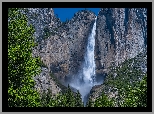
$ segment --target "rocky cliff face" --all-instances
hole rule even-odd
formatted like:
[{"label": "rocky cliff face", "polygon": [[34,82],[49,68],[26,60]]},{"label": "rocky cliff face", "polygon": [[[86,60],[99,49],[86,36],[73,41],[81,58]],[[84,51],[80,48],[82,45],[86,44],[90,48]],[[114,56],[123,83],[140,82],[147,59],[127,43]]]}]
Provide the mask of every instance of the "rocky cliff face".
[{"label": "rocky cliff face", "polygon": [[[139,53],[143,53],[140,55],[146,55],[147,39],[147,10],[142,8],[113,8],[102,8],[99,13],[98,15],[97,22],[96,44],[95,51],[96,71],[97,76],[99,77],[103,77],[104,75],[109,73],[109,67],[112,66],[116,67],[126,60],[132,58],[136,57]],[[94,100],[99,96],[100,96],[101,92],[106,90],[103,88],[108,88],[107,90],[108,94],[116,95],[109,92],[108,93],[110,87],[111,86],[107,85],[102,84],[102,85],[93,87],[90,93],[91,94],[90,99]],[[137,57],[138,62],[137,63],[143,72],[147,72],[147,68],[146,64],[147,58],[145,57]]]},{"label": "rocky cliff face", "polygon": [[54,14],[54,12],[52,8],[24,8],[24,9],[23,13],[26,14],[27,18],[28,16],[28,23],[33,25],[35,29],[34,37],[35,35],[35,40],[40,43],[43,39],[51,35],[46,33],[49,33],[49,31],[55,31],[53,30],[62,24],[62,23],[59,18],[57,18]]},{"label": "rocky cliff face", "polygon": [[140,8],[102,8],[99,13],[97,18],[96,43],[95,50],[96,70],[97,75],[103,76],[101,75],[108,73],[108,67],[111,66],[117,66],[121,63],[125,61],[127,59],[135,57],[136,55],[146,49],[147,39],[147,24],[146,9]]},{"label": "rocky cliff face", "polygon": [[80,67],[84,59],[84,55],[86,50],[86,48],[88,37],[90,34],[92,29],[91,29],[94,23],[95,17],[94,13],[87,11],[83,11],[76,13],[74,17],[67,23],[67,26],[68,30],[66,38],[67,36],[69,43],[68,47],[69,46],[70,57],[69,60],[70,64],[69,67],[69,71],[71,71],[68,76],[72,76],[72,75],[76,74]]},{"label": "rocky cliff face", "polygon": [[55,95],[59,93],[60,92],[62,92],[62,90],[51,77],[49,72],[47,68],[43,67],[41,69],[42,71],[39,75],[35,76],[34,79],[36,83],[35,87],[39,93],[43,93],[44,91],[46,92],[49,90],[47,89],[52,90],[52,94]]},{"label": "rocky cliff face", "polygon": [[[46,55],[44,54],[45,52],[48,53],[50,53],[45,50],[42,50],[47,47],[46,44],[44,44],[46,38],[48,38],[54,32],[56,32],[55,29],[56,28],[62,24],[62,22],[58,18],[54,16],[54,13],[52,8],[25,8],[21,10],[28,18],[28,24],[32,24],[35,29],[34,37],[36,42],[38,43],[38,47],[37,45],[33,50],[33,56],[35,57],[39,57],[46,56],[47,59],[48,57],[46,53]],[[60,88],[58,84],[52,79],[50,75],[50,71],[48,67],[47,66],[45,67],[41,67],[41,73],[38,75],[34,77],[34,79],[36,83],[35,87],[41,94],[44,90],[46,92],[49,90],[47,89],[52,90],[52,94],[54,95],[62,91],[63,91],[64,88]]]},{"label": "rocky cliff face", "polygon": [[66,76],[70,77],[78,71],[78,69],[82,62],[84,58],[84,56],[86,44],[87,37],[90,33],[91,27],[93,24],[93,23],[95,16],[93,13],[89,12],[78,12],[70,21],[62,25],[57,28],[57,33],[56,33],[53,35],[52,35],[47,39],[41,41],[40,48],[42,45],[42,48],[38,50],[40,51],[39,56],[40,56],[42,61],[46,64],[49,69],[49,71],[53,73],[54,76],[63,81],[65,80]]},{"label": "rocky cliff face", "polygon": [[[49,87],[50,83],[43,83],[43,81],[37,81],[40,80],[47,79],[47,81],[52,80],[52,79],[47,78],[49,77],[49,73],[51,73],[59,80],[64,84],[68,79],[72,78],[73,74],[77,73],[78,70],[84,58],[84,54],[85,52],[88,35],[90,34],[94,21],[95,17],[96,17],[94,13],[89,11],[81,11],[76,13],[72,19],[66,22],[62,23],[59,18],[56,17],[52,8],[26,8],[23,12],[27,15],[29,24],[32,24],[36,30],[34,35],[35,37],[35,41],[39,44],[33,50],[33,54],[34,58],[39,56],[45,65],[48,71],[49,72],[46,72],[42,69],[40,76],[36,76],[35,80],[36,80],[37,84],[36,86],[40,88],[40,87],[45,88],[46,91],[48,88],[52,88],[51,86]],[[61,90],[56,88],[54,89],[58,89],[54,91],[58,92]],[[42,78],[42,73],[44,74]]]},{"label": "rocky cliff face", "polygon": [[[61,22],[59,18],[55,16],[53,8],[26,8],[24,12],[27,15],[29,24],[32,24],[35,28],[35,40],[39,44],[33,50],[33,56],[40,57],[47,69],[45,72],[43,67],[40,75],[35,77],[36,84],[36,88],[42,88],[42,90],[46,90],[49,88],[54,88],[54,92],[55,94],[61,91],[61,88],[57,87],[57,85],[49,76],[51,72],[63,85],[65,81],[65,83],[74,76],[80,68],[81,65],[84,59],[84,55],[86,50],[87,41],[88,37],[91,32],[94,21],[96,16],[93,12],[84,10],[84,11],[77,12],[71,20],[65,22]],[[135,57],[137,54],[146,50],[147,38],[147,19],[146,15],[147,11],[146,9],[138,8],[130,8],[132,9],[126,8],[102,8],[99,13],[97,17],[96,26],[95,49],[95,57],[97,81],[102,80],[108,74],[110,66],[117,66],[126,60]],[[93,88],[90,94],[94,94],[93,90],[99,93],[104,89],[104,85],[102,86],[98,86]],[[99,96],[99,94],[94,95]],[[147,65],[143,65],[144,67]],[[144,70],[147,68],[143,68]]]}]

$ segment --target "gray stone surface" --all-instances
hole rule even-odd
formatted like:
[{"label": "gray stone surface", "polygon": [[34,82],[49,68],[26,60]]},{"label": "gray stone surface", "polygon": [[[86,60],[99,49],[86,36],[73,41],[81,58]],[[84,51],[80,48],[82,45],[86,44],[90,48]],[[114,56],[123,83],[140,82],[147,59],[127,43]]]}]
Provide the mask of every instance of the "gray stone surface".
[{"label": "gray stone surface", "polygon": [[[97,18],[96,37],[95,55],[96,65],[96,71],[101,70],[99,69],[104,69],[106,70],[102,70],[102,74],[104,73],[108,73],[108,68],[112,65],[117,66],[121,63],[125,61],[127,59],[135,57],[135,56],[141,52],[146,49],[147,41],[147,22],[146,9],[140,8],[102,8],[99,13]],[[99,71],[99,75],[101,74]]]},{"label": "gray stone surface", "polygon": [[[84,58],[84,54],[85,52],[87,39],[93,25],[95,17],[96,17],[94,13],[89,11],[81,11],[76,13],[72,19],[67,22],[63,23],[54,15],[54,10],[51,8],[30,8],[26,9],[25,14],[27,15],[29,24],[32,24],[36,30],[34,35],[35,39],[35,41],[39,44],[33,50],[33,54],[34,58],[39,56],[48,69],[49,71],[43,75],[44,69],[40,75],[41,76],[36,76],[37,80],[38,80],[42,81],[36,86],[38,87],[42,86],[42,90],[49,88],[49,83],[44,80],[48,79],[48,73],[51,73],[59,80],[62,84],[68,86],[64,83],[66,82],[65,78],[71,78],[73,74],[75,74],[78,70]],[[45,32],[49,32],[49,36],[45,38]],[[54,91],[59,91],[58,89]]]},{"label": "gray stone surface", "polygon": [[55,81],[53,81],[49,73],[49,70],[47,68],[43,67],[41,67],[41,73],[38,75],[34,77],[34,79],[36,83],[35,88],[36,88],[38,92],[43,93],[44,91],[47,92],[49,90],[51,90],[53,95],[55,95],[62,91],[60,87],[59,88]]},{"label": "gray stone surface", "polygon": [[[28,18],[29,24],[32,24],[35,28],[35,35],[34,33],[35,40],[39,44],[33,50],[33,56],[37,57],[39,56],[49,71],[44,71],[44,68],[40,75],[35,77],[35,81],[37,82],[36,88],[42,88],[42,90],[49,88],[55,89],[54,93],[60,92],[60,88],[56,88],[56,85],[52,79],[49,79],[49,73],[51,73],[55,76],[60,80],[62,84],[66,85],[66,78],[68,79],[72,77],[79,70],[84,58],[85,51],[87,43],[87,39],[91,31],[96,16],[93,12],[89,11],[81,11],[76,13],[72,19],[64,23],[61,22],[59,18],[56,17],[52,8],[29,8],[25,11]],[[102,83],[104,78],[109,71],[108,67],[113,66],[117,66],[123,62],[127,59],[132,58],[142,52],[146,50],[147,40],[147,24],[146,9],[140,8],[130,8],[132,9],[126,8],[102,8],[99,13],[97,19],[96,25],[95,56],[96,68],[97,80],[101,80]],[[146,73],[146,65],[141,62],[140,65],[142,70]],[[50,34],[46,37],[44,37],[46,33]],[[100,91],[99,87],[96,87],[96,90]],[[92,89],[95,90],[95,87]]]}]

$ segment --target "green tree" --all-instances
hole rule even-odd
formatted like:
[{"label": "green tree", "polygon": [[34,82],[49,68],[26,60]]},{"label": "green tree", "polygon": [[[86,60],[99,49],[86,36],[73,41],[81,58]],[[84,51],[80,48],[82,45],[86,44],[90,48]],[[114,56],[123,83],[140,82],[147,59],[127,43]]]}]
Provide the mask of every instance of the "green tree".
[{"label": "green tree", "polygon": [[93,104],[94,104],[91,99],[89,99],[86,105],[86,107],[94,107]]},{"label": "green tree", "polygon": [[75,98],[73,93],[70,88],[69,83],[68,85],[68,89],[66,93],[65,93],[67,101],[67,102],[66,106],[69,107],[75,107]]},{"label": "green tree", "polygon": [[45,91],[43,94],[41,98],[41,106],[44,107],[83,107],[83,103],[81,99],[81,95],[80,95],[79,91],[75,94],[77,95],[74,95],[69,86],[68,84],[68,88],[66,92],[64,93],[60,93],[58,94],[54,97],[52,96],[50,92],[45,93]]},{"label": "green tree", "polygon": [[47,92],[43,91],[43,93],[41,95],[41,107],[54,107],[54,99],[52,95],[52,91],[48,89],[48,91]]},{"label": "green tree", "polygon": [[34,89],[34,81],[32,78],[40,72],[38,64],[37,66],[38,59],[33,58],[32,55],[32,47],[36,46],[35,45],[33,36],[34,32],[34,29],[31,24],[29,27],[27,23],[28,22],[27,17],[20,12],[18,8],[9,8],[8,11],[8,106],[11,107],[31,107],[40,106],[40,102],[39,95]]},{"label": "green tree", "polygon": [[[139,96],[137,94],[143,89],[139,89],[140,82],[139,78],[141,78],[147,73],[142,72],[142,71],[139,66],[140,63],[143,62],[143,57],[145,56],[139,56],[142,58],[137,57],[127,60],[121,64],[117,67],[115,68],[111,68],[111,70],[108,75],[104,82],[106,92],[108,92],[108,88],[110,87],[112,92],[114,87],[115,88],[116,88],[118,92],[118,98],[115,99],[117,105],[122,107],[123,106],[133,107],[140,106],[136,103],[141,103],[142,99],[139,100]],[[116,76],[115,78],[114,74],[115,72]],[[144,101],[146,98],[145,96],[145,98]],[[141,96],[141,93],[140,94]],[[131,104],[128,104],[129,103]]]},{"label": "green tree", "polygon": [[75,101],[75,106],[78,107],[84,107],[84,105],[81,98],[81,95],[78,89],[76,94]]},{"label": "green tree", "polygon": [[106,96],[103,92],[101,96],[101,97],[97,99],[94,103],[94,107],[113,107],[114,105],[114,104],[113,100],[108,98],[107,95]]},{"label": "green tree", "polygon": [[142,80],[141,82],[140,80],[139,84],[138,82],[134,88],[129,85],[128,84],[129,91],[127,95],[124,100],[124,103],[121,105],[124,107],[146,107],[147,105],[147,75],[145,75]]}]

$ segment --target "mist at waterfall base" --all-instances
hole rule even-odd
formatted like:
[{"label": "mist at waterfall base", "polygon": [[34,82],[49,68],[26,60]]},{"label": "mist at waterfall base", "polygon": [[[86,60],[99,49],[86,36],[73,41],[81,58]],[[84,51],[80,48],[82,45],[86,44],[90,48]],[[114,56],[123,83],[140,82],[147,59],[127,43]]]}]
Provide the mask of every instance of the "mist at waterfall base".
[{"label": "mist at waterfall base", "polygon": [[78,74],[75,75],[73,80],[71,81],[70,85],[78,90],[79,90],[80,94],[81,94],[82,100],[84,103],[85,106],[88,99],[88,96],[87,96],[94,85],[98,85],[102,83],[100,83],[96,82],[95,65],[94,54],[95,42],[96,26],[96,19],[98,18],[95,18],[95,21],[93,26],[92,31],[89,37],[88,36],[88,40],[87,49],[84,57],[84,61],[82,65],[81,64],[81,68],[79,72],[78,70]]}]

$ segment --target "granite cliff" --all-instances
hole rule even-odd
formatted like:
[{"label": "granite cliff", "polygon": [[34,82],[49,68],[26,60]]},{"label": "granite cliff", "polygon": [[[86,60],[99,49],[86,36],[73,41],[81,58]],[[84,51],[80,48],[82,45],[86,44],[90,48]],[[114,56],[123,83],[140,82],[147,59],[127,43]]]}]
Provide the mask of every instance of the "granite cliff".
[{"label": "granite cliff", "polygon": [[[55,94],[61,91],[63,87],[59,87],[55,81],[50,77],[50,73],[51,74],[64,85],[66,86],[73,77],[79,70],[84,59],[84,55],[86,50],[87,43],[87,39],[92,29],[96,15],[92,12],[87,10],[83,10],[75,13],[73,18],[65,22],[61,22],[59,18],[54,14],[54,10],[51,8],[26,8],[23,13],[27,14],[29,24],[33,25],[35,29],[35,35],[34,33],[35,40],[38,44],[33,50],[33,56],[40,57],[46,68],[41,67],[42,71],[40,75],[35,77],[36,84],[36,88],[41,88],[39,89],[45,90],[49,89],[54,90],[53,93]],[[140,53],[146,53],[147,37],[147,24],[146,9],[140,8],[102,8],[99,12],[97,17],[96,24],[95,49],[96,76],[96,81],[103,83],[103,81],[110,71],[109,67],[113,66],[115,67],[119,65],[128,59],[136,57]],[[95,96],[93,98],[97,97],[103,89],[102,88],[108,85],[98,85],[93,87],[90,94]],[[139,66],[143,66],[142,70],[146,72],[146,62],[144,62]]]},{"label": "granite cliff", "polygon": [[[48,72],[44,73],[44,77],[48,80],[51,80],[49,73],[50,75],[50,73],[54,75],[61,83],[67,86],[65,82],[72,78],[71,76],[77,72],[84,58],[84,55],[88,36],[91,32],[91,28],[93,25],[95,17],[96,17],[94,13],[90,11],[83,11],[77,12],[71,20],[62,23],[58,17],[56,17],[52,8],[26,8],[24,11],[28,18],[29,24],[32,24],[36,30],[34,36],[35,36],[35,40],[38,44],[33,50],[33,56],[36,57],[40,57],[42,62],[43,62]],[[37,75],[35,79],[38,87],[43,87],[40,89],[47,90],[48,88],[52,88],[48,83],[42,84],[44,83],[41,76],[40,78],[42,79],[39,79]],[[44,72],[44,68],[42,66],[42,73]],[[59,87],[56,91],[58,92],[60,91]],[[56,84],[56,83],[52,85],[53,86],[57,85]],[[41,82],[37,80],[42,80]]]},{"label": "granite cliff", "polygon": [[95,55],[97,71],[98,73],[102,71],[103,72],[107,73],[108,71],[108,67],[112,65],[117,66],[121,63],[125,61],[127,59],[135,57],[136,55],[146,49],[147,39],[147,34],[146,36],[147,30],[147,24],[146,9],[140,8],[102,8],[99,13],[98,16],[97,23],[96,40]]},{"label": "granite cliff", "polygon": [[[108,67],[116,67],[120,65],[125,61],[132,58],[136,57],[137,63],[132,63],[132,65],[136,65],[144,72],[142,73],[146,73],[147,69],[146,63],[147,59],[148,58],[144,57],[146,55],[147,45],[147,15],[146,17],[147,10],[143,8],[102,8],[99,13],[98,16],[97,22],[96,39],[95,54],[96,70],[96,74],[99,76],[106,76],[109,74],[110,68]],[[90,93],[91,93],[91,99],[97,98],[101,93],[102,91],[106,91],[102,88],[108,88],[107,91],[109,91],[110,85],[108,84],[104,84],[97,86],[93,87]],[[116,73],[112,73],[115,75],[116,77]],[[142,78],[142,75],[138,77]],[[108,78],[107,76],[107,78],[104,83],[105,83]],[[139,82],[139,79],[135,80]],[[138,56],[139,54],[143,56]],[[124,77],[125,80],[125,74],[123,77]]]}]

